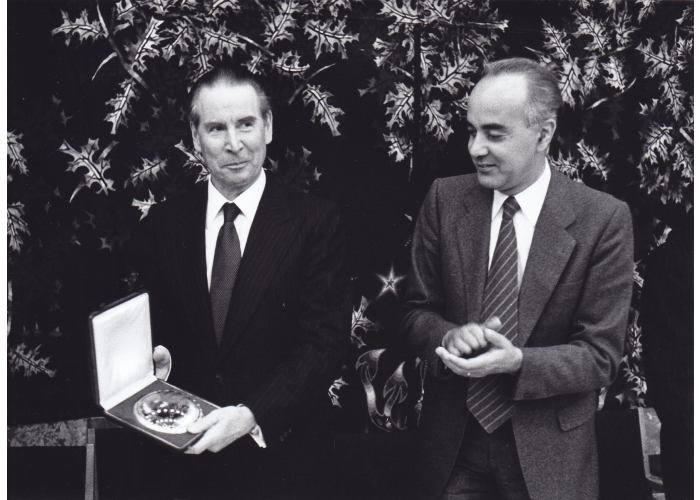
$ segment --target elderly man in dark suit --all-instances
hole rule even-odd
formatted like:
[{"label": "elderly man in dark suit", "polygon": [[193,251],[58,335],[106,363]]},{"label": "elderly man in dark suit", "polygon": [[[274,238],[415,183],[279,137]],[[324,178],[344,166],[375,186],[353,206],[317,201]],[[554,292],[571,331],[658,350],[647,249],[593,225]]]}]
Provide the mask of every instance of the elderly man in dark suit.
[{"label": "elderly man in dark suit", "polygon": [[[213,498],[215,483],[228,481],[236,487],[246,484],[240,498],[269,495],[258,489],[285,472],[281,470],[260,470],[281,440],[289,440],[294,428],[307,426],[339,368],[349,342],[350,303],[344,239],[338,210],[329,203],[278,184],[263,171],[267,145],[272,140],[273,120],[268,98],[252,75],[228,68],[218,68],[203,76],[191,90],[190,123],[194,147],[204,160],[210,179],[184,195],[154,206],[135,237],[134,249],[151,297],[154,341],[163,345],[155,348],[156,375],[222,406],[192,425],[189,430],[203,435],[186,453],[220,452],[217,459],[193,457],[179,474],[189,475],[204,498]],[[197,464],[207,463],[198,470],[207,477],[197,477]],[[178,473],[170,472],[172,482],[179,480]],[[250,433],[259,446],[273,450],[257,450]],[[230,495],[237,492],[221,488]]]},{"label": "elderly man in dark suit", "polygon": [[533,61],[516,58],[490,63],[468,99],[469,149],[477,174],[436,180],[430,188],[417,221],[412,248],[410,278],[402,327],[412,348],[428,364],[417,454],[418,497],[423,498],[464,499],[597,499],[597,455],[594,425],[598,389],[613,381],[622,353],[632,287],[632,224],[626,204],[549,170],[546,155],[556,127],[556,117],[561,100],[555,76]]}]

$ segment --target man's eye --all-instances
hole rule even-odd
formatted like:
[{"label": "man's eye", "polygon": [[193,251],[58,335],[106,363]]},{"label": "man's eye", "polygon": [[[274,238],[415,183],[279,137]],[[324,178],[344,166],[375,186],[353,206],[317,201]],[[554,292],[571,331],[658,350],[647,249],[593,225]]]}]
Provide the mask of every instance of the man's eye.
[{"label": "man's eye", "polygon": [[245,129],[249,129],[253,127],[254,124],[251,120],[250,122],[243,122],[240,124],[240,128]]},{"label": "man's eye", "polygon": [[487,134],[488,139],[491,140],[497,141],[502,139],[506,136],[505,135],[501,133],[497,133],[491,132]]},{"label": "man's eye", "polygon": [[212,132],[219,132],[224,130],[224,127],[220,125],[214,125],[209,127],[209,131]]}]

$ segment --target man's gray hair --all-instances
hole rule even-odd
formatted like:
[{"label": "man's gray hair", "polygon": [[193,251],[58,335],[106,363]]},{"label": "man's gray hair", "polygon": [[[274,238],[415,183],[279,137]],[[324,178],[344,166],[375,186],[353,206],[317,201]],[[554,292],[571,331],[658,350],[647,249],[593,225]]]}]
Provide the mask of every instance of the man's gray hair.
[{"label": "man's gray hair", "polygon": [[194,84],[190,90],[189,95],[189,120],[196,128],[199,124],[199,115],[195,105],[198,96],[202,88],[215,86],[220,83],[227,83],[234,86],[249,85],[254,89],[258,97],[261,113],[264,119],[268,119],[271,113],[270,101],[266,92],[260,83],[253,74],[244,69],[233,68],[228,66],[220,66],[209,71],[200,77]]},{"label": "man's gray hair", "polygon": [[562,99],[557,79],[553,72],[547,68],[530,59],[524,58],[509,58],[499,60],[486,64],[481,78],[507,74],[516,74],[525,76],[528,90],[526,118],[528,126],[539,124],[548,119],[552,118],[556,120],[558,111],[562,104]]}]

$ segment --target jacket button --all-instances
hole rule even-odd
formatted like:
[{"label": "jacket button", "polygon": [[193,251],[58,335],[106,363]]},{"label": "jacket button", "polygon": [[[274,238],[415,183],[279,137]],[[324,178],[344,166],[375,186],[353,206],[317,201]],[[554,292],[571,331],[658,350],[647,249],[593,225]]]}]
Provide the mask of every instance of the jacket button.
[{"label": "jacket button", "polygon": [[223,375],[219,373],[218,372],[215,376],[216,381],[219,382],[223,382]]}]

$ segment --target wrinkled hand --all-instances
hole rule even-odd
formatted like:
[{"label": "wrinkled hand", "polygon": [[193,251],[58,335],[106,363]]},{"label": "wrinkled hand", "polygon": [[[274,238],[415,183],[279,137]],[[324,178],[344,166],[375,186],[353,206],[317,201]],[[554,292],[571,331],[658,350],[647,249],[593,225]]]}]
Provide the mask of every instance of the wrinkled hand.
[{"label": "wrinkled hand", "polygon": [[436,348],[436,353],[448,369],[457,375],[465,377],[474,377],[478,378],[493,374],[504,373],[515,373],[520,369],[522,362],[522,351],[516,347],[503,335],[491,328],[495,326],[500,327],[500,321],[496,318],[491,318],[483,325],[474,325],[480,328],[485,340],[489,346],[487,350],[469,359],[465,359],[442,347]]},{"label": "wrinkled hand", "polygon": [[189,454],[200,454],[205,451],[218,452],[241,437],[246,435],[257,425],[252,411],[244,406],[227,406],[213,411],[204,417],[188,426],[188,432],[196,434],[204,432],[200,439],[185,451]]},{"label": "wrinkled hand", "polygon": [[170,372],[172,359],[169,350],[161,345],[157,345],[153,351],[153,359],[155,370],[155,376],[161,380],[167,380]]},{"label": "wrinkled hand", "polygon": [[501,325],[500,321],[496,317],[488,319],[483,325],[474,323],[470,323],[448,330],[444,336],[441,345],[448,352],[458,357],[463,356],[470,356],[486,349],[488,345],[484,332],[484,326],[496,330],[500,329]]}]

